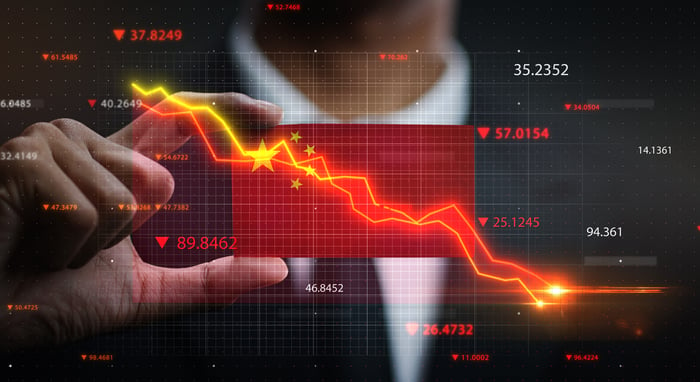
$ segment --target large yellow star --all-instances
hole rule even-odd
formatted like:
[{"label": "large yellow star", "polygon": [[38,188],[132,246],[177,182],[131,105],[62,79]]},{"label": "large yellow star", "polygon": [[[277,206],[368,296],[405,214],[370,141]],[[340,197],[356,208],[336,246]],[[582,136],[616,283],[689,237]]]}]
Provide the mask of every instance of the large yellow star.
[{"label": "large yellow star", "polygon": [[296,131],[291,133],[291,137],[290,139],[296,143],[298,143],[299,139],[303,138],[300,135],[299,131]]},{"label": "large yellow star", "polygon": [[259,167],[264,166],[270,170],[274,172],[274,170],[271,161],[272,158],[280,152],[276,150],[268,150],[265,145],[263,138],[257,151],[248,151],[247,154],[255,159],[251,173],[252,172],[255,172]]},{"label": "large yellow star", "polygon": [[306,147],[308,147],[303,151],[307,153],[309,157],[313,154],[315,154],[315,146],[311,146],[307,145]]},{"label": "large yellow star", "polygon": [[292,180],[292,184],[290,188],[296,188],[294,189],[299,190],[299,187],[303,185],[302,184],[299,180],[299,178]]}]

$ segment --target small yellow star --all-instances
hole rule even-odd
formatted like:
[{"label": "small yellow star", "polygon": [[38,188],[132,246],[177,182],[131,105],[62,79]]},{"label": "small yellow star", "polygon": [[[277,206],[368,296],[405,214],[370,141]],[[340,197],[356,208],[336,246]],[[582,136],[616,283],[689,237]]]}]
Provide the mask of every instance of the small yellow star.
[{"label": "small yellow star", "polygon": [[302,168],[306,171],[306,175],[309,176],[309,175],[314,176],[316,175],[316,171],[313,167],[309,166],[309,167]]},{"label": "small yellow star", "polygon": [[276,150],[269,150],[266,148],[263,138],[257,151],[248,151],[247,154],[252,157],[255,161],[251,172],[255,172],[259,167],[264,166],[270,170],[274,172],[274,170],[271,161],[272,158],[280,152]]},{"label": "small yellow star", "polygon": [[293,189],[299,190],[299,187],[303,185],[302,184],[299,180],[299,178],[298,178],[294,180],[291,180],[292,184],[290,188],[295,188]]},{"label": "small yellow star", "polygon": [[315,154],[315,149],[314,151],[315,146],[311,146],[307,145],[306,147],[308,147],[303,151],[307,153],[309,157],[313,154]]},{"label": "small yellow star", "polygon": [[295,142],[296,143],[298,143],[299,139],[301,139],[302,138],[299,133],[299,131],[296,131],[291,133],[291,140]]}]

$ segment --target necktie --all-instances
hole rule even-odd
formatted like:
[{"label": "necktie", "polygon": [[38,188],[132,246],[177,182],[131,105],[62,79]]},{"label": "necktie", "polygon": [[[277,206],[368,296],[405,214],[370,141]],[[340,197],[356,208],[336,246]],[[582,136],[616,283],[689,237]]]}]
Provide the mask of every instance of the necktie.
[{"label": "necktie", "polygon": [[[244,312],[240,317],[255,321],[263,330],[255,340],[246,339],[246,335],[255,337],[256,333],[248,332],[239,334],[241,344],[233,347],[246,350],[246,343],[252,353],[259,353],[263,357],[247,357],[241,362],[249,367],[259,367],[260,376],[285,379],[293,372],[298,372],[315,380],[392,381],[392,373],[383,301],[373,259],[363,258],[320,258],[310,259],[312,272],[305,273],[306,280],[297,280],[299,274],[291,275],[281,283],[243,296],[231,309]],[[250,347],[251,341],[256,346]]]},{"label": "necktie", "polygon": [[[374,266],[373,259],[365,258],[324,258],[315,260],[313,280],[317,285],[325,285],[324,290],[330,285],[331,293],[313,293],[314,319],[314,333],[312,333],[314,352],[322,367],[320,374],[332,380],[338,379],[349,380],[391,380],[391,365],[389,356],[386,326],[381,292]],[[342,285],[342,293],[333,291],[333,284]]]}]

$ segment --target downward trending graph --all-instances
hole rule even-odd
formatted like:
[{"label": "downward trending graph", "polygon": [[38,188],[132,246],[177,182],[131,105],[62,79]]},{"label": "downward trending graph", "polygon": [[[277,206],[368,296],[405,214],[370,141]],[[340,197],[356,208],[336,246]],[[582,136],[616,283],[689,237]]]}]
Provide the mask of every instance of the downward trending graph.
[{"label": "downward trending graph", "polygon": [[[450,204],[432,210],[419,216],[413,216],[409,213],[388,203],[384,203],[377,198],[370,184],[368,177],[359,175],[340,175],[334,174],[324,156],[316,154],[313,146],[307,146],[306,154],[308,158],[297,159],[287,141],[282,139],[272,144],[262,140],[256,150],[246,149],[227,121],[212,108],[207,105],[191,105],[170,94],[160,86],[147,91],[136,84],[132,84],[133,88],[144,97],[159,93],[164,97],[162,102],[156,105],[141,104],[146,108],[162,117],[183,116],[190,118],[207,147],[209,153],[215,162],[229,163],[233,166],[252,165],[251,172],[260,171],[263,167],[272,172],[276,171],[274,166],[284,166],[288,169],[311,178],[320,184],[329,186],[346,196],[347,204],[355,214],[375,225],[392,222],[416,226],[437,226],[450,233],[456,240],[464,256],[478,276],[499,281],[500,282],[517,284],[533,303],[540,307],[547,303],[544,295],[557,296],[568,290],[552,284],[538,274],[516,263],[495,258],[466,215],[456,204]],[[218,157],[212,144],[207,137],[203,123],[196,115],[203,112],[220,126],[230,139],[234,150],[230,158]],[[474,240],[479,250],[469,251],[468,240]],[[298,178],[292,181],[292,188],[299,188],[301,184]],[[160,105],[167,105],[167,111],[161,110]],[[295,139],[294,132],[291,139]]]}]

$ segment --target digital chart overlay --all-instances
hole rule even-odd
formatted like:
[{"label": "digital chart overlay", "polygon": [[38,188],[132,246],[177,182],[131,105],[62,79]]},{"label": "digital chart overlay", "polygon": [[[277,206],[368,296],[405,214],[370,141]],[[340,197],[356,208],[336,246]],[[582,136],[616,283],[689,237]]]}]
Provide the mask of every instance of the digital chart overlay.
[{"label": "digital chart overlay", "polygon": [[[454,133],[461,128],[461,136],[469,137],[459,152],[467,157],[468,176],[443,184],[408,188],[388,182],[381,189],[403,193],[400,203],[389,203],[393,196],[378,192],[376,179],[348,168],[338,172],[333,153],[321,154],[320,148],[334,146],[316,144],[325,135],[330,141],[344,142],[334,148],[351,147],[343,163],[351,161],[356,165],[361,161],[386,165],[388,157],[400,155],[398,162],[405,166],[406,158],[411,157],[419,164],[414,170],[423,177],[430,168],[420,167],[435,161],[441,167],[447,162],[459,162],[454,151],[434,149],[420,155],[405,155],[412,148],[399,137],[412,136],[419,139],[423,126],[401,125],[375,125],[373,131],[382,131],[382,145],[398,145],[401,149],[369,160],[367,153],[351,152],[358,145],[371,146],[375,142],[362,131],[363,125],[332,125],[328,124],[280,125],[256,138],[257,144],[254,148],[245,148],[241,137],[221,115],[208,105],[189,105],[159,86],[148,91],[136,84],[131,84],[136,92],[144,97],[162,94],[162,102],[153,105],[141,104],[148,110],[164,118],[187,116],[192,121],[212,160],[218,164],[230,164],[233,231],[231,235],[211,238],[190,236],[151,236],[152,245],[159,249],[233,250],[225,254],[241,256],[326,257],[461,257],[467,260],[476,275],[503,283],[516,285],[531,303],[539,307],[558,302],[562,294],[571,293],[660,293],[662,289],[651,287],[579,287],[559,285],[522,265],[496,258],[475,228],[475,224],[466,216],[473,216],[473,197],[473,146],[474,126],[428,126],[436,147],[455,140]],[[199,117],[200,112],[218,124],[216,129],[224,132],[230,143],[230,152],[223,153]],[[469,196],[464,203],[445,203],[423,202],[425,192],[446,192],[455,198],[466,190]],[[342,235],[349,232],[368,239],[362,243],[345,242]],[[301,144],[308,131],[314,138],[314,144]],[[298,198],[306,188],[313,189],[309,198]],[[289,248],[307,248],[307,253],[290,252]],[[175,154],[163,153],[152,159],[160,160]],[[319,206],[326,207],[329,211],[318,213]],[[168,111],[160,110],[162,105],[168,105]],[[420,198],[419,206],[410,204]],[[325,229],[329,235],[317,234]],[[348,142],[354,138],[361,142]],[[478,133],[483,136],[483,127]]]}]

